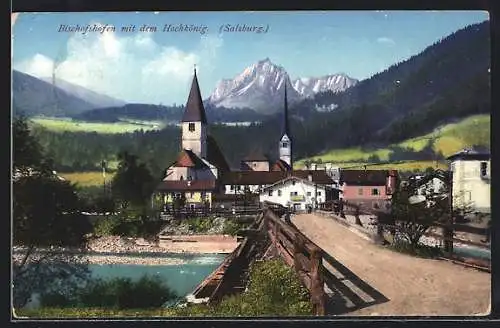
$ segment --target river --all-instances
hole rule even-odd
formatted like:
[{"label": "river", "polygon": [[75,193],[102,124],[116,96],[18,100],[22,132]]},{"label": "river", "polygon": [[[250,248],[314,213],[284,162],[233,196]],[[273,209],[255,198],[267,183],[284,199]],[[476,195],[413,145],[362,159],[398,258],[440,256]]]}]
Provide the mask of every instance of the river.
[{"label": "river", "polygon": [[[227,255],[223,254],[168,254],[172,259],[172,265],[148,265],[126,264],[90,264],[89,267],[91,271],[92,277],[105,279],[121,277],[136,280],[146,274],[150,276],[159,276],[178,296],[185,296],[193,291],[197,285],[219,266]],[[37,308],[39,305],[38,297],[34,295],[33,300],[25,306],[27,308]]]}]

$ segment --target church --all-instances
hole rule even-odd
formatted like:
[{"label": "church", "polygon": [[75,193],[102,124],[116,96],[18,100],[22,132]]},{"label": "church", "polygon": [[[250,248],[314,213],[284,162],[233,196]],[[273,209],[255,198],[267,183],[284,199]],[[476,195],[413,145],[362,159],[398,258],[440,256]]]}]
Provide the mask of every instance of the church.
[{"label": "church", "polygon": [[181,149],[175,161],[169,165],[161,183],[156,187],[155,195],[160,198],[164,205],[173,204],[176,199],[182,199],[189,208],[196,208],[201,207],[210,208],[214,207],[214,202],[222,196],[244,194],[249,192],[256,195],[264,188],[278,183],[292,176],[302,179],[307,179],[313,183],[335,188],[336,184],[326,171],[321,170],[293,170],[292,139],[288,122],[288,110],[286,84],[284,90],[284,99],[283,132],[278,144],[279,159],[272,164],[264,155],[254,151],[242,159],[240,170],[232,171],[214,138],[208,134],[208,124],[195,69],[190,91],[181,122]]}]

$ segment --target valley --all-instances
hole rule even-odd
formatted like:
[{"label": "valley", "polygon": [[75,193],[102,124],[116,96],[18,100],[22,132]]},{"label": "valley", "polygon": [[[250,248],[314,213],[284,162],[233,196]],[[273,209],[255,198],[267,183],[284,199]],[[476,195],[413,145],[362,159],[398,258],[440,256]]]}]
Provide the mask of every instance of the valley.
[{"label": "valley", "polygon": [[[332,74],[317,78],[291,78],[283,67],[266,58],[246,68],[233,79],[222,79],[204,102],[210,133],[218,143],[232,169],[239,169],[241,159],[253,150],[258,150],[274,161],[277,155],[275,140],[279,139],[282,128],[282,109],[285,84],[290,106],[290,128],[293,135],[295,166],[299,168],[312,162],[330,162],[342,167],[364,167],[383,168],[390,163],[402,171],[424,170],[430,166],[443,167],[445,157],[465,147],[478,146],[490,148],[490,119],[489,32],[487,22],[466,27],[446,37],[405,61],[397,63],[367,79],[359,81],[344,74]],[[148,164],[152,172],[160,176],[168,163],[174,161],[179,151],[179,123],[184,109],[183,105],[162,105],[129,103],[59,80],[39,79],[14,70],[13,75],[14,114],[23,112],[31,119],[36,137],[53,160],[57,172],[99,172],[102,159],[113,164],[119,151],[127,151],[136,155]],[[230,108],[231,103],[244,103],[245,108]]]}]

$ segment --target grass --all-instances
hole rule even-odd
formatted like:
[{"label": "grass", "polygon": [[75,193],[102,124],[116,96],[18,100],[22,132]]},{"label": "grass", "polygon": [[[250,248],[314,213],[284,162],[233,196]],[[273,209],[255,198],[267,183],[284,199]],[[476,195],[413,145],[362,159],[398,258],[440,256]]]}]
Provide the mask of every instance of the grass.
[{"label": "grass", "polygon": [[[425,171],[426,168],[431,167],[436,168],[436,161],[407,161],[399,163],[397,162],[380,164],[372,163],[342,163],[337,166],[342,168],[359,169],[363,169],[365,165],[367,169],[376,169],[383,170],[392,169],[400,171],[414,171],[416,170],[421,171]],[[442,161],[437,162],[438,168],[446,170],[448,168],[448,164]]]},{"label": "grass", "polygon": [[32,118],[31,121],[35,124],[37,124],[51,131],[60,132],[68,131],[71,132],[93,132],[107,134],[115,134],[131,132],[142,129],[145,130],[152,130],[159,129],[162,127],[160,123],[156,122],[140,122],[124,121],[113,123],[89,122],[79,121],[63,118],[39,118]]},{"label": "grass", "polygon": [[[76,183],[80,186],[84,187],[93,186],[103,185],[104,180],[101,171],[93,171],[89,172],[84,172],[62,173],[58,174],[67,180],[71,182]],[[106,181],[109,182],[113,177],[115,173],[106,173]]]},{"label": "grass", "polygon": [[[416,151],[421,151],[428,143],[431,139],[435,139],[434,148],[435,152],[440,152],[445,156],[449,156],[466,147],[477,145],[490,146],[490,115],[475,115],[454,123],[447,124],[439,127],[431,133],[418,137],[409,139],[394,145],[405,148],[410,148]],[[374,165],[367,162],[370,156],[376,155],[383,161],[387,161],[391,152],[390,147],[377,149],[364,149],[361,147],[341,149],[334,149],[319,155],[302,159],[296,162],[297,167],[303,167],[305,160],[311,160],[316,161],[320,159],[324,162],[336,162],[338,166],[343,167],[361,166],[374,167]],[[395,164],[389,164],[391,168],[402,170],[407,170],[424,169],[430,166],[435,167],[435,162],[429,161],[416,161],[414,162]],[[446,167],[445,162],[438,165],[442,168]],[[385,165],[376,165],[377,168],[383,169]]]}]

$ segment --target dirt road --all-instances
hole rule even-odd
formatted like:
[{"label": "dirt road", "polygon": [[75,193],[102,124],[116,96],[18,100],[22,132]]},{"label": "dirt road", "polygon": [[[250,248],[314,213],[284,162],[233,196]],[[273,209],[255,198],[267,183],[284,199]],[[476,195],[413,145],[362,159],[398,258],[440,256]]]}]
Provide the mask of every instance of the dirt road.
[{"label": "dirt road", "polygon": [[[339,279],[335,294],[344,294],[333,299],[331,314],[355,315],[485,315],[490,311],[491,287],[491,274],[482,272],[443,261],[417,258],[394,252],[376,245],[342,225],[329,218],[312,214],[299,214],[291,220],[303,233],[337,260],[349,270],[328,268]],[[371,294],[368,287],[375,289]]]}]

